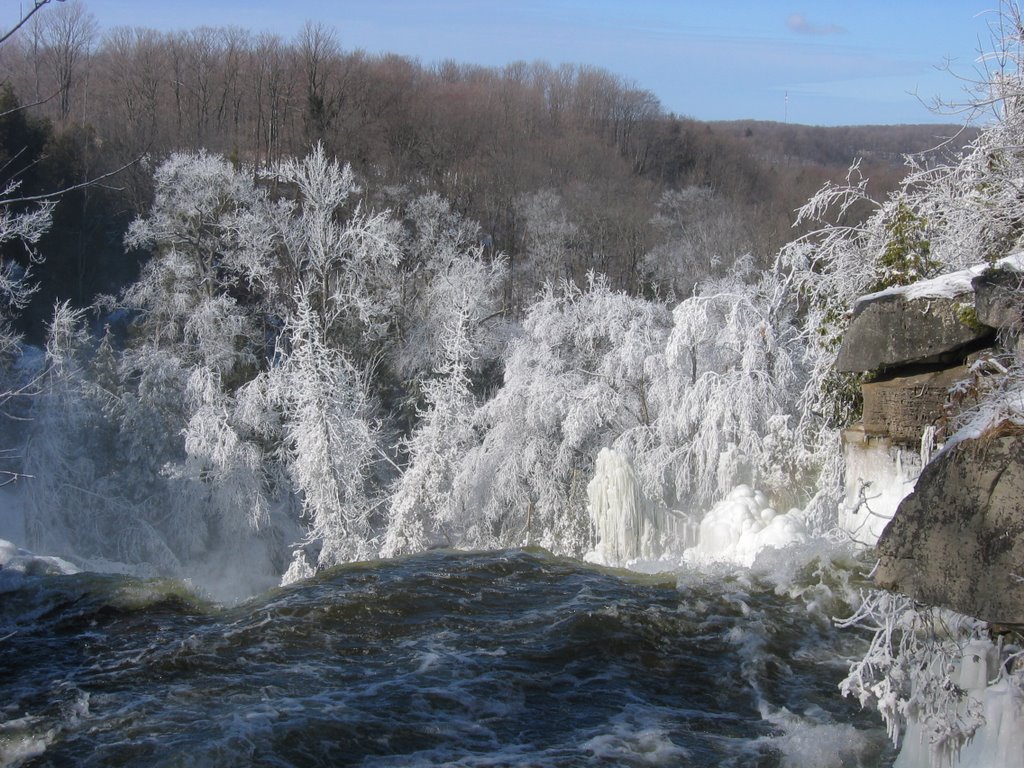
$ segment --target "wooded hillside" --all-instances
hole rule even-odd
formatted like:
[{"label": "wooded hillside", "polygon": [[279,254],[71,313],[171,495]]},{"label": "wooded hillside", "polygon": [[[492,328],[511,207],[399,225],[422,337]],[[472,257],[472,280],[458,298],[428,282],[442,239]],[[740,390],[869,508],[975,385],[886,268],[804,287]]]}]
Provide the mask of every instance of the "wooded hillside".
[{"label": "wooded hillside", "polygon": [[877,195],[894,188],[903,172],[903,153],[929,150],[951,135],[957,148],[968,138],[954,126],[824,128],[755,122],[705,123],[666,113],[652,93],[607,71],[587,66],[515,63],[500,69],[444,62],[429,65],[396,55],[375,56],[347,49],[332,28],[308,22],[294,41],[234,28],[203,27],[171,33],[125,27],[101,32],[86,5],[74,0],[47,8],[0,48],[0,69],[7,73],[0,116],[0,183],[20,178],[24,195],[68,187],[141,158],[111,184],[66,194],[46,243],[47,265],[38,273],[43,285],[24,321],[35,329],[59,297],[84,306],[99,292],[117,292],[147,254],[123,252],[122,239],[128,221],[149,208],[153,167],[175,150],[209,150],[255,170],[304,153],[318,142],[357,171],[368,203],[401,212],[410,199],[428,190],[440,193],[458,213],[481,224],[480,237],[510,258],[509,310],[516,313],[546,279],[564,277],[579,284],[590,269],[608,274],[613,287],[687,295],[696,280],[722,269],[745,252],[763,261],[793,236],[794,210],[827,179],[841,179],[857,156]]}]

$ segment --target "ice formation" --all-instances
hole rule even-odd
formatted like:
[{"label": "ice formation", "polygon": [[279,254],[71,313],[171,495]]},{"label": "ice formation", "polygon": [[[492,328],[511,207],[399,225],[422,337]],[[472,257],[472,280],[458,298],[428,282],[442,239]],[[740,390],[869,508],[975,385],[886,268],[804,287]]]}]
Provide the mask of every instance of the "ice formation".
[{"label": "ice formation", "polygon": [[27,550],[21,548],[4,539],[0,539],[0,570],[12,571],[32,575],[53,575],[78,573],[80,569],[71,563],[59,557],[37,555]]},{"label": "ice formation", "polygon": [[858,544],[869,547],[875,546],[882,532],[895,513],[899,504],[913,489],[922,466],[921,458],[916,452],[892,447],[887,440],[879,439],[862,442],[847,442],[846,447],[846,480],[845,499],[839,511],[839,528]]},{"label": "ice formation", "polygon": [[952,677],[965,694],[952,718],[963,723],[980,716],[981,720],[972,738],[954,755],[937,755],[925,736],[921,724],[910,716],[901,751],[893,768],[929,768],[940,763],[955,768],[974,766],[989,768],[1024,768],[1024,689],[1020,670],[1013,676],[1004,669],[999,649],[987,639],[977,638],[965,644],[959,664]]},{"label": "ice formation", "polygon": [[799,509],[780,514],[770,507],[766,498],[761,492],[740,484],[709,511],[701,521],[697,546],[686,549],[685,560],[690,563],[728,562],[749,567],[763,548],[772,547],[781,549],[807,540],[807,534]]},{"label": "ice formation", "polygon": [[628,458],[611,449],[602,449],[597,459],[594,477],[588,486],[590,516],[596,532],[597,545],[583,558],[589,562],[648,571],[658,565],[676,567],[683,563],[698,564],[725,562],[750,567],[760,551],[767,547],[782,548],[807,541],[807,533],[800,511],[795,509],[781,515],[770,507],[764,494],[745,485],[737,486],[698,522],[685,513],[668,509],[648,499],[640,488],[634,469]]},{"label": "ice formation", "polygon": [[630,566],[640,561],[655,561],[673,552],[679,553],[688,545],[696,541],[696,526],[686,514],[669,509],[648,499],[641,488],[630,460],[616,450],[604,448],[600,452],[596,461],[594,477],[588,485],[589,513],[595,529],[597,541],[595,548],[583,558],[589,562],[618,567]]}]

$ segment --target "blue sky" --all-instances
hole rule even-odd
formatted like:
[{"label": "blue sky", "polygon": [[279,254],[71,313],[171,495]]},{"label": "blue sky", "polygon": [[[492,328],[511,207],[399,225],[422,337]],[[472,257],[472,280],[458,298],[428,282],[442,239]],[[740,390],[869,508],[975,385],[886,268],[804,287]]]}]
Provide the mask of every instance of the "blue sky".
[{"label": "blue sky", "polygon": [[307,19],[333,24],[344,48],[409,55],[427,64],[444,59],[499,66],[516,60],[584,63],[602,66],[656,93],[667,110],[701,119],[764,119],[826,125],[949,121],[933,114],[914,96],[963,100],[963,84],[941,68],[949,57],[957,74],[973,76],[980,46],[989,46],[988,25],[997,18],[990,10],[999,0],[864,0],[775,2],[771,0],[634,0],[627,2],[604,0],[296,0],[220,0],[141,3],[137,0],[84,0],[103,28],[126,25],[173,29],[204,25],[238,25],[257,31],[272,30],[290,39]]}]

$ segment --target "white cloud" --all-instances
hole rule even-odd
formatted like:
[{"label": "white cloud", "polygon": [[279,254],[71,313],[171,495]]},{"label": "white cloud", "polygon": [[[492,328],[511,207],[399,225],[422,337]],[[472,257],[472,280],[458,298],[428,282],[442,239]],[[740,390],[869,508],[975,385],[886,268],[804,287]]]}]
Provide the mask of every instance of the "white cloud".
[{"label": "white cloud", "polygon": [[822,25],[811,23],[803,13],[794,13],[789,16],[786,23],[790,30],[799,34],[819,36],[842,34],[846,32],[846,29],[838,25],[831,24],[827,25]]}]

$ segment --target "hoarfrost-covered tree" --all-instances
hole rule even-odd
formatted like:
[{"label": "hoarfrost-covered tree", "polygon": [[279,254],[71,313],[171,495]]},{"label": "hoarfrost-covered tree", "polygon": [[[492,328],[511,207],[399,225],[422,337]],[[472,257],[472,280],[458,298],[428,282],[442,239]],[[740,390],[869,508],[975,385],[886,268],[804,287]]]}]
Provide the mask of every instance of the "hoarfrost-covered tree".
[{"label": "hoarfrost-covered tree", "polygon": [[478,412],[476,426],[484,436],[465,456],[457,479],[461,506],[481,516],[471,546],[499,546],[536,542],[557,552],[580,555],[592,545],[586,490],[598,452],[630,431],[650,429],[649,366],[663,348],[671,317],[665,306],[611,290],[605,279],[593,276],[586,291],[565,283],[547,287],[539,300],[528,309],[522,336],[512,341],[506,354],[504,385]]},{"label": "hoarfrost-covered tree", "polygon": [[251,284],[253,277],[267,271],[268,252],[244,247],[255,239],[249,232],[259,213],[266,213],[270,204],[249,178],[221,158],[201,153],[174,155],[156,170],[157,193],[150,214],[133,222],[126,241],[155,250],[139,281],[125,292],[120,304],[135,313],[136,337],[120,356],[123,377],[138,384],[130,389],[123,414],[125,431],[130,435],[138,429],[145,410],[168,413],[161,430],[143,429],[142,434],[163,436],[168,442],[150,448],[166,465],[160,470],[177,485],[168,500],[191,539],[180,543],[192,555],[210,543],[230,542],[244,533],[257,531],[267,516],[258,444],[248,440],[234,415],[236,390],[260,368],[263,343],[261,306],[245,306],[236,297],[239,285]]},{"label": "hoarfrost-covered tree", "polygon": [[663,193],[658,203],[657,214],[651,222],[661,241],[644,256],[644,268],[665,295],[686,298],[705,280],[726,275],[735,261],[750,251],[754,238],[736,205],[716,194],[709,187],[688,187],[680,190],[669,190]]},{"label": "hoarfrost-covered tree", "polygon": [[183,431],[185,460],[171,470],[172,477],[180,481],[177,486],[186,492],[171,494],[177,517],[188,514],[188,509],[211,509],[217,511],[216,530],[211,532],[211,538],[218,542],[235,542],[261,530],[268,520],[268,492],[264,482],[264,456],[259,442],[247,439],[237,416],[239,408],[234,396],[225,390],[218,371],[198,365],[191,371],[186,391],[190,415]]},{"label": "hoarfrost-covered tree", "polygon": [[[370,556],[374,551],[372,519],[374,499],[367,475],[379,455],[376,432],[361,376],[340,351],[326,343],[319,318],[299,288],[294,315],[289,319],[284,332],[289,350],[281,363],[267,374],[266,390],[269,402],[281,409],[283,416],[283,458],[301,500],[304,522],[308,525],[310,540],[320,545],[318,564],[324,566]],[[298,550],[295,557],[304,561],[305,552]]]},{"label": "hoarfrost-covered tree", "polygon": [[448,340],[452,327],[464,323],[472,352],[467,361],[471,372],[476,373],[483,364],[497,358],[507,337],[500,296],[507,276],[506,261],[498,255],[485,259],[478,235],[478,226],[453,211],[448,203],[435,193],[419,196],[411,202],[406,213],[412,232],[406,244],[401,273],[402,288],[400,341],[395,353],[395,368],[404,379],[414,381],[431,376],[448,358]]},{"label": "hoarfrost-covered tree", "polygon": [[136,219],[130,227],[126,239],[127,246],[153,249],[162,254],[175,252],[188,262],[193,272],[191,286],[209,296],[215,295],[221,277],[217,272],[225,254],[231,251],[232,216],[253,205],[263,196],[253,184],[251,176],[239,172],[224,158],[204,152],[173,154],[154,171],[156,192],[153,204],[147,216]]},{"label": "hoarfrost-covered tree", "polygon": [[569,270],[573,261],[571,255],[574,249],[579,247],[581,239],[578,226],[570,220],[561,196],[551,189],[544,189],[520,197],[517,202],[517,212],[523,223],[523,253],[514,279],[523,297],[528,297],[546,283],[556,283],[560,280],[570,278]]},{"label": "hoarfrost-covered tree", "polygon": [[287,160],[275,172],[280,181],[295,186],[299,199],[297,215],[281,223],[288,286],[302,286],[300,291],[291,290],[287,295],[292,299],[291,311],[298,311],[298,305],[304,301],[316,318],[324,343],[344,348],[358,362],[368,362],[377,354],[378,348],[393,332],[393,319],[401,298],[396,271],[402,259],[400,224],[387,212],[370,212],[355,198],[360,191],[351,167],[329,157],[321,144],[304,158]]},{"label": "hoarfrost-covered tree", "polygon": [[175,155],[157,170],[157,193],[152,212],[132,225],[128,242],[154,251],[139,280],[118,299],[106,299],[103,304],[129,312],[133,327],[125,339],[95,341],[85,337],[83,318],[59,307],[47,351],[52,369],[33,424],[30,459],[41,482],[33,484],[31,496],[37,508],[53,508],[60,493],[84,494],[84,500],[69,506],[79,513],[52,521],[55,534],[79,541],[81,554],[131,562],[147,562],[168,573],[179,573],[183,563],[244,537],[258,535],[268,516],[261,444],[252,440],[235,414],[237,389],[258,371],[264,340],[259,314],[235,298],[243,273],[236,269],[240,252],[237,221],[240,213],[266,203],[250,181],[221,159],[201,154]]},{"label": "hoarfrost-covered tree", "polygon": [[[823,518],[839,499],[842,470],[838,449],[838,430],[855,419],[859,410],[859,377],[835,372],[834,364],[855,298],[870,292],[915,281],[1008,255],[1024,246],[1024,198],[1019,185],[1024,170],[1018,149],[1024,131],[1019,82],[1019,42],[1013,41],[990,59],[994,69],[979,82],[975,108],[992,109],[997,119],[979,130],[977,138],[961,151],[908,158],[908,173],[900,187],[883,200],[873,199],[856,163],[844,183],[826,185],[799,210],[796,224],[811,230],[781,249],[780,263],[790,274],[802,306],[803,365],[808,373],[799,398],[801,424],[818,426],[805,431],[805,444],[814,443],[812,450],[820,459],[822,476],[814,502],[813,514]],[[1020,14],[1014,3],[1003,5],[1004,24],[998,24],[999,34],[1019,37]]]},{"label": "hoarfrost-covered tree", "polygon": [[[46,202],[27,211],[16,211],[12,206],[12,201],[17,193],[18,183],[10,183],[0,194],[0,245],[17,241],[25,246],[30,264],[38,264],[41,259],[35,247],[41,237],[49,228],[55,203]],[[11,260],[5,260],[0,265],[0,358],[9,361],[17,352],[21,337],[13,330],[12,321],[27,304],[35,290],[29,270]]]},{"label": "hoarfrost-covered tree", "polygon": [[[465,527],[452,501],[458,458],[473,440],[474,390],[505,339],[501,295],[506,276],[504,259],[479,247],[478,228],[433,194],[411,201],[404,221],[365,208],[354,173],[317,146],[306,158],[284,161],[261,184],[220,157],[201,152],[175,154],[157,168],[154,206],[130,226],[127,242],[152,254],[137,283],[99,306],[129,320],[128,332],[89,339],[81,316],[59,313],[50,357],[53,367],[42,426],[65,440],[38,441],[34,465],[42,476],[51,473],[61,482],[39,486],[38,505],[57,506],[76,486],[96,492],[84,515],[60,517],[53,529],[90,543],[89,556],[148,562],[171,574],[234,549],[237,555],[259,540],[275,560],[289,542],[296,546],[289,578],[326,566],[377,554],[387,533],[387,551],[410,551],[448,536],[463,539]],[[381,401],[421,404],[405,448],[410,471],[390,507],[383,491],[395,481],[381,435]],[[403,523],[403,508],[426,522],[430,537],[420,537]],[[413,490],[417,478],[430,477],[430,493]]]},{"label": "hoarfrost-covered tree", "polygon": [[417,409],[417,427],[399,447],[408,458],[408,465],[392,492],[382,552],[386,557],[411,552],[438,544],[456,545],[478,535],[466,532],[477,522],[461,507],[453,490],[459,459],[475,441],[472,421],[476,406],[473,378],[483,365],[497,357],[506,332],[500,300],[506,276],[505,261],[497,255],[486,261],[478,241],[478,227],[452,211],[448,203],[434,193],[415,198],[405,211],[412,228],[403,265],[402,339],[396,353],[395,369],[419,392],[422,403]]},{"label": "hoarfrost-covered tree", "polygon": [[469,374],[474,358],[473,341],[470,337],[471,321],[469,291],[463,288],[460,315],[451,320],[443,339],[443,359],[434,376],[423,383],[425,406],[421,412],[419,425],[404,446],[410,460],[391,498],[388,523],[381,549],[381,556],[391,557],[424,549],[437,544],[453,546],[477,536],[466,531],[476,522],[460,504],[455,492],[455,478],[460,458],[475,442],[473,423],[475,404]]},{"label": "hoarfrost-covered tree", "polygon": [[670,480],[673,503],[692,508],[705,508],[741,483],[751,484],[777,495],[791,491],[801,478],[794,465],[796,398],[802,384],[801,349],[790,277],[773,269],[752,277],[742,269],[725,278],[711,282],[674,308],[672,329],[665,347],[665,367],[651,393],[658,415],[651,450],[637,455],[640,473]]},{"label": "hoarfrost-covered tree", "polygon": [[[46,201],[25,209],[22,201],[16,200],[20,183],[12,180],[0,189],[0,248],[18,242],[25,248],[27,267],[11,259],[0,260],[0,404],[9,416],[12,410],[12,399],[38,392],[39,379],[34,371],[27,376],[13,365],[21,355],[21,334],[15,330],[14,320],[27,305],[37,288],[31,278],[31,268],[43,261],[35,246],[50,226],[55,202]],[[21,476],[14,462],[15,452],[5,446],[0,449],[0,457],[6,465],[0,470],[0,487],[15,481]],[[22,18],[26,20],[43,4],[39,4]]]},{"label": "hoarfrost-covered tree", "polygon": [[[118,383],[118,373],[110,368],[109,347],[103,342],[97,351],[86,330],[82,315],[65,304],[56,307],[46,349],[47,367],[43,390],[34,400],[32,428],[26,449],[25,470],[33,476],[26,498],[30,513],[25,520],[31,546],[62,552],[73,539],[77,556],[137,563],[142,560],[165,572],[176,572],[181,563],[174,547],[177,533],[191,533],[180,520],[169,521],[165,511],[151,504],[159,466],[151,464],[154,455],[151,444],[138,454],[132,450],[141,446],[122,440],[120,415],[130,408]],[[147,423],[148,432],[135,435],[138,440],[166,434],[152,429],[154,423]],[[159,422],[159,411],[151,414]]]}]

